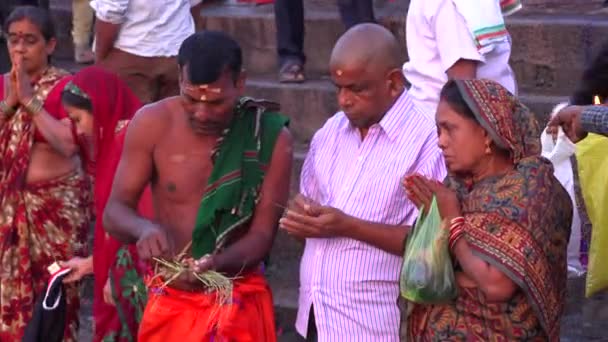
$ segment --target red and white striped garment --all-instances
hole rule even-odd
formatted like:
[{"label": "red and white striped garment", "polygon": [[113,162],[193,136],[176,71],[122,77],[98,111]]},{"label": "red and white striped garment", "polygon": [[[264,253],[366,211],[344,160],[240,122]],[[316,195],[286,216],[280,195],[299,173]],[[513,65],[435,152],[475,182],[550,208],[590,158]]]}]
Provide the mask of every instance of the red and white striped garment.
[{"label": "red and white striped garment", "polygon": [[[394,225],[411,225],[417,216],[417,210],[406,197],[400,181],[408,174],[419,173],[441,181],[446,175],[445,163],[438,147],[436,127],[431,115],[415,108],[411,98],[405,90],[396,102],[379,123],[372,126],[363,142],[358,130],[351,125],[344,113],[340,112],[331,117],[314,137],[302,170],[300,187],[302,194],[324,205],[329,205],[360,219]],[[300,269],[300,297],[296,329],[302,336],[306,335],[310,307],[314,305],[315,317],[319,341],[399,341],[398,333],[400,317],[397,302],[399,291],[398,281],[402,259],[365,243],[345,238],[307,239]]]}]

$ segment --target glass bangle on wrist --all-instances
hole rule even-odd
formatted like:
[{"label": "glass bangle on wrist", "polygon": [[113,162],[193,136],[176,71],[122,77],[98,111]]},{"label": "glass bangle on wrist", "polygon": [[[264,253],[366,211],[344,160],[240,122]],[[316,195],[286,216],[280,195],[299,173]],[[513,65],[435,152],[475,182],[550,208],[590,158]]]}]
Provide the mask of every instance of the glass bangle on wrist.
[{"label": "glass bangle on wrist", "polygon": [[15,114],[15,109],[7,104],[5,100],[1,100],[3,101],[0,101],[0,112],[2,112],[3,113],[5,117],[9,117]]},{"label": "glass bangle on wrist", "polygon": [[42,110],[43,104],[36,96],[33,96],[24,106],[24,107],[29,113],[32,117],[37,115]]}]

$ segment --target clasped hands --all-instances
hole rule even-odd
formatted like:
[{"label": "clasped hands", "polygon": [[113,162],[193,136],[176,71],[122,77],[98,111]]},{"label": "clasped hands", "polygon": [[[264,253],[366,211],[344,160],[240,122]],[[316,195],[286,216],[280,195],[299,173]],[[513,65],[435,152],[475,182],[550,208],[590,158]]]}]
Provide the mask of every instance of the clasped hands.
[{"label": "clasped hands", "polygon": [[34,95],[34,90],[31,84],[31,80],[26,71],[21,56],[17,54],[14,54],[12,60],[13,66],[10,72],[10,85],[8,94],[6,98],[6,104],[11,107],[14,108],[20,104],[25,106],[30,102]]},{"label": "clasped hands", "polygon": [[436,180],[432,180],[417,174],[405,176],[402,183],[408,198],[418,208],[423,208],[426,212],[430,207],[433,196],[435,196],[440,214],[443,219],[450,219],[461,216],[461,212],[460,203],[455,192]]},{"label": "clasped hands", "polygon": [[352,217],[335,208],[327,206],[323,206],[308,198],[299,193],[291,202],[279,222],[279,227],[291,235],[301,239],[308,238],[318,238],[347,237],[355,219]]}]

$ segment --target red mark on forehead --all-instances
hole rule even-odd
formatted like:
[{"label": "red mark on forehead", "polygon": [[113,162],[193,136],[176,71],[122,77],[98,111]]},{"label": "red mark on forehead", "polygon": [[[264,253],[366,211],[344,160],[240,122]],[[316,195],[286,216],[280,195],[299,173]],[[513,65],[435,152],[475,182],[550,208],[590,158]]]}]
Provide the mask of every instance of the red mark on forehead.
[{"label": "red mark on forehead", "polygon": [[218,87],[211,87],[207,84],[201,85],[195,85],[189,84],[184,87],[184,92],[193,98],[202,101],[206,101],[213,97],[222,93],[222,89]]}]

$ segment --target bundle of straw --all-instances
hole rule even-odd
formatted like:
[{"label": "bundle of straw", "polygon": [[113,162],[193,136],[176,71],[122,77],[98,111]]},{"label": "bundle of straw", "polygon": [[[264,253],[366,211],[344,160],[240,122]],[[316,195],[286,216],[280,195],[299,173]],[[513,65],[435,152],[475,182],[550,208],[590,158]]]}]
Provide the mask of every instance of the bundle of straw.
[{"label": "bundle of straw", "polygon": [[190,272],[207,288],[209,292],[217,292],[218,306],[232,302],[233,282],[236,278],[230,278],[216,271],[210,270],[200,273],[194,271],[192,265],[192,259],[187,257],[186,251],[190,248],[191,244],[190,242],[180,254],[170,261],[162,258],[152,258],[156,263],[154,270],[154,276],[150,283],[159,278],[163,280],[163,285],[159,288],[162,289],[177,279],[186,272]]}]

